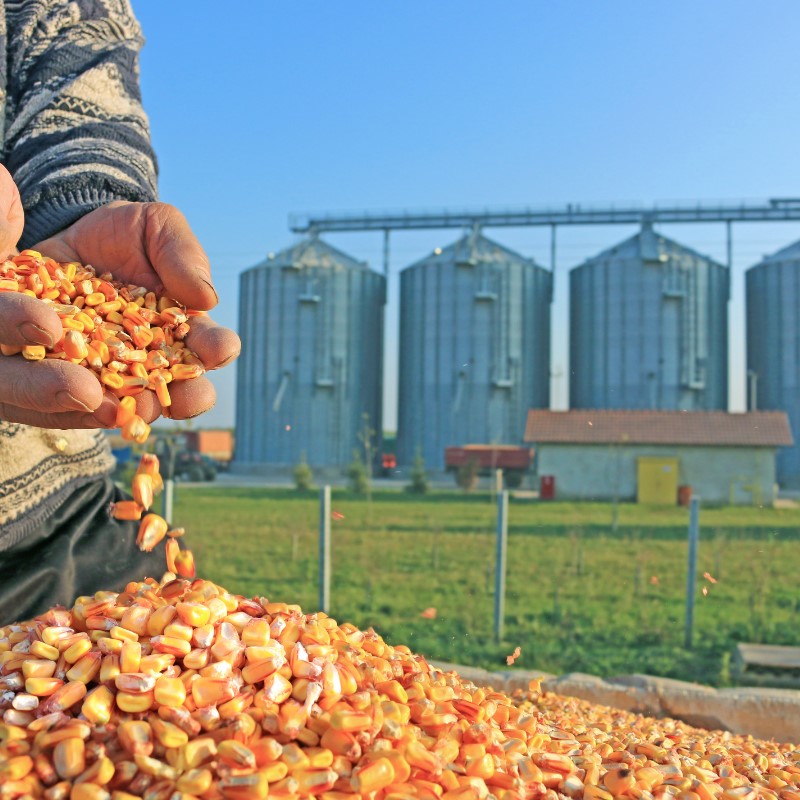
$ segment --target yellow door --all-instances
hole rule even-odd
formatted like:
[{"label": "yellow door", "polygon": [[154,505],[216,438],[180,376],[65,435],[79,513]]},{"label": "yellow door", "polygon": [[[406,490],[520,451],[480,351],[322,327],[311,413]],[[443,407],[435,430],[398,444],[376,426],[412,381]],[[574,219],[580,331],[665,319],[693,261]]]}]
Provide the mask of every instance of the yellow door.
[{"label": "yellow door", "polygon": [[637,501],[642,504],[661,505],[675,505],[677,501],[678,475],[678,458],[650,457],[638,457],[637,462]]}]

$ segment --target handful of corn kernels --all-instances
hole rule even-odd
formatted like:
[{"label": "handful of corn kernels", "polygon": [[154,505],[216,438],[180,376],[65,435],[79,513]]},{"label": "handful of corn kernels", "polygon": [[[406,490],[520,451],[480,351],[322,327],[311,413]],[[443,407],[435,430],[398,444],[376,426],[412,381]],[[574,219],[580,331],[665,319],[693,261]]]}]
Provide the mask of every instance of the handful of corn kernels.
[{"label": "handful of corn kernels", "polygon": [[[0,291],[21,293],[39,299],[58,315],[62,326],[62,336],[51,349],[41,345],[18,347],[0,345],[0,353],[6,356],[22,355],[26,360],[60,359],[85,367],[97,376],[105,392],[109,392],[120,400],[116,422],[124,439],[144,444],[150,433],[150,426],[136,412],[136,396],[148,390],[155,392],[164,414],[168,416],[171,403],[169,383],[197,378],[205,371],[201,361],[184,344],[192,314],[169,298],[136,286],[115,281],[109,272],[98,276],[92,267],[74,262],[60,263],[32,250],[25,250],[0,264]],[[137,543],[142,550],[150,551],[169,533],[166,521],[152,512],[141,518],[162,486],[157,456],[146,454],[142,459],[132,486],[133,500],[116,503],[111,512],[116,519],[141,521]],[[194,575],[193,557],[189,551],[181,551],[173,538],[183,532],[177,529],[167,543],[167,567],[188,577]]]}]

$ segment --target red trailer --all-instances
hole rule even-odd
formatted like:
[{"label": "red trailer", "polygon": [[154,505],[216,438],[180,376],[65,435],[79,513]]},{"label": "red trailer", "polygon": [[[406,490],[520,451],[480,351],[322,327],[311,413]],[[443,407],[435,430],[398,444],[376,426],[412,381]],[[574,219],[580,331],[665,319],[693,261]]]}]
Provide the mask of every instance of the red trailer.
[{"label": "red trailer", "polygon": [[445,449],[445,461],[446,469],[457,474],[459,468],[473,463],[477,464],[479,475],[490,475],[495,469],[503,469],[507,485],[511,487],[519,486],[523,476],[531,467],[533,456],[533,450],[529,447],[509,445],[491,445],[471,444],[458,447],[449,447]]}]

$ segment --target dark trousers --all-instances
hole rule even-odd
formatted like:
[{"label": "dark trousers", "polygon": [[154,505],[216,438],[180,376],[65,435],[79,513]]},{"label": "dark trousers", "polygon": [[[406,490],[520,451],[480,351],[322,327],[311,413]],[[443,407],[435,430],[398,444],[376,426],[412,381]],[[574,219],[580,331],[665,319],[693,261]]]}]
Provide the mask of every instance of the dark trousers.
[{"label": "dark trousers", "polygon": [[142,553],[135,544],[139,523],[113,520],[109,513],[110,502],[124,498],[123,494],[107,476],[77,490],[38,531],[7,551],[0,552],[0,625],[27,620],[55,605],[70,607],[77,596],[91,595],[100,590],[121,591],[128,582],[149,577],[160,579],[166,569],[163,541],[152,553]]}]

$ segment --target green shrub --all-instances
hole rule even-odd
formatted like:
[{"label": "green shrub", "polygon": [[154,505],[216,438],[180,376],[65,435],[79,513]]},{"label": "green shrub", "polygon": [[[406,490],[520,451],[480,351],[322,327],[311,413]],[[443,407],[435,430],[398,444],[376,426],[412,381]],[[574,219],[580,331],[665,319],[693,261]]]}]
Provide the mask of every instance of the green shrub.
[{"label": "green shrub", "polygon": [[300,461],[295,467],[293,471],[293,476],[295,487],[298,491],[310,491],[313,487],[313,472],[307,462],[304,453]]},{"label": "green shrub", "polygon": [[429,489],[429,480],[425,468],[424,460],[420,449],[417,449],[414,461],[409,475],[410,481],[406,487],[406,491],[415,494],[426,494]]},{"label": "green shrub", "polygon": [[367,495],[370,487],[368,471],[364,463],[358,450],[353,450],[353,460],[347,469],[348,482],[350,490],[359,495]]}]

